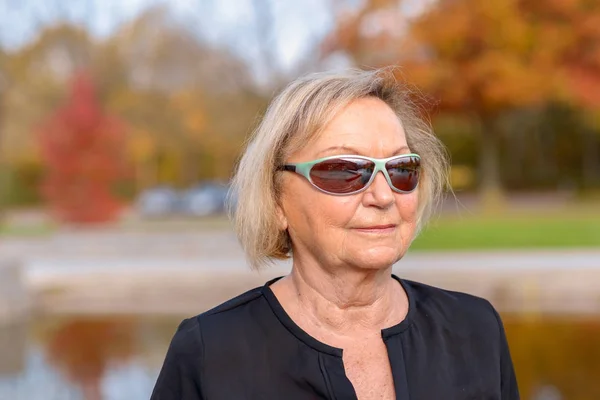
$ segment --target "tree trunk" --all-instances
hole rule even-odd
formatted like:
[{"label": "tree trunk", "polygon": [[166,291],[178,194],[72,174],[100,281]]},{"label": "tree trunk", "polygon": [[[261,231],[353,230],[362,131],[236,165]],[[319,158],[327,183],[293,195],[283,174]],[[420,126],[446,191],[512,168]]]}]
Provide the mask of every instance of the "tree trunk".
[{"label": "tree trunk", "polygon": [[583,189],[591,189],[597,185],[600,180],[599,176],[600,174],[600,145],[595,133],[588,128],[582,130],[582,157],[581,161],[582,165],[582,169]]},{"label": "tree trunk", "polygon": [[556,141],[556,134],[554,130],[548,130],[544,132],[538,130],[537,134],[539,138],[539,142],[541,150],[541,160],[540,167],[543,171],[541,174],[547,182],[558,182],[559,171],[558,170],[558,164],[555,158]]},{"label": "tree trunk", "polygon": [[183,164],[182,168],[184,187],[191,187],[197,184],[198,182],[199,163],[198,160],[200,156],[200,152],[198,151],[197,146],[193,143],[189,143],[185,152],[183,155]]},{"label": "tree trunk", "polygon": [[8,165],[5,165],[4,149],[3,145],[5,120],[4,122],[4,112],[6,91],[5,91],[2,79],[2,75],[0,73],[0,222],[3,222],[4,212],[8,201],[9,185]]},{"label": "tree trunk", "polygon": [[479,186],[479,191],[482,211],[494,213],[503,207],[505,203],[504,193],[502,188],[500,170],[500,154],[499,156],[500,133],[493,119],[488,117],[481,120],[480,144],[479,175],[480,179]]}]

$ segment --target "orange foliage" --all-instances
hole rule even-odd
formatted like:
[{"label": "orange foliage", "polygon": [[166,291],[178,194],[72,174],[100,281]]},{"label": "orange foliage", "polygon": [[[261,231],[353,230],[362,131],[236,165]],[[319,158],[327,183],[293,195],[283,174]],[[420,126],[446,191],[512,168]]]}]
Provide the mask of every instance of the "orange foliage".
[{"label": "orange foliage", "polygon": [[[578,105],[600,108],[600,2],[584,0],[557,0],[545,1],[523,0],[439,0],[411,21],[406,34],[395,39],[395,52],[386,51],[387,59],[381,60],[381,38],[366,37],[360,34],[362,26],[374,9],[394,13],[399,2],[393,0],[383,1],[369,1],[355,14],[341,19],[336,30],[326,41],[323,48],[326,54],[339,50],[346,52],[360,65],[400,64],[410,81],[441,102],[441,107],[473,113],[480,116],[495,115],[507,109],[559,99],[572,101]],[[405,20],[399,18],[397,24],[404,24]],[[381,35],[389,34],[382,30]]]},{"label": "orange foliage", "polygon": [[[427,103],[439,105],[440,111],[462,115],[473,121],[479,132],[480,180],[485,208],[491,209],[502,203],[502,189],[500,169],[500,138],[503,134],[501,120],[515,110],[534,107],[541,108],[553,103],[567,103],[577,108],[600,111],[600,2],[585,0],[439,0],[428,2],[428,7],[410,19],[398,15],[399,0],[367,0],[354,14],[341,17],[337,26],[323,44],[322,49],[325,55],[338,51],[344,52],[360,67],[379,67],[389,65],[401,65],[400,77],[417,86],[425,96],[433,100]],[[395,16],[398,25],[407,27],[401,34],[392,29],[366,30],[374,15],[383,20],[382,13]],[[586,165],[596,165],[591,154]],[[596,167],[585,167],[590,171]]]}]

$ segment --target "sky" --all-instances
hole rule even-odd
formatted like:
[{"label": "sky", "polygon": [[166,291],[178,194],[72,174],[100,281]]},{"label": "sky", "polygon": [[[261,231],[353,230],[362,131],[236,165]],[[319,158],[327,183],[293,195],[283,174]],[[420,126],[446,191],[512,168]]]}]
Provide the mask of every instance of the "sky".
[{"label": "sky", "polygon": [[[16,48],[32,40],[41,26],[65,17],[72,21],[85,24],[94,35],[101,38],[111,34],[119,25],[134,18],[142,11],[153,5],[164,4],[159,0],[0,0],[0,43],[7,48]],[[168,0],[168,6],[176,16],[200,31],[211,42],[231,45],[240,54],[251,61],[256,58],[258,50],[253,5],[264,0]],[[269,5],[273,16],[275,32],[273,44],[276,61],[284,70],[291,68],[311,47],[313,42],[324,35],[334,23],[331,14],[327,8],[328,0],[285,1],[265,0]]]},{"label": "sky", "polygon": [[[229,48],[248,62],[258,82],[266,83],[273,72],[291,74],[302,59],[310,59],[315,46],[331,30],[335,22],[330,6],[336,2],[352,7],[358,6],[365,0],[147,0],[0,0],[0,45],[12,50],[34,39],[43,26],[53,23],[60,19],[85,24],[93,35],[101,39],[107,37],[123,24],[132,20],[149,7],[167,4],[174,16],[198,32],[203,38],[219,47]],[[266,48],[273,53],[272,66],[261,52],[261,24],[257,25],[255,5],[266,4],[272,16],[272,31],[268,30],[267,36],[272,38]],[[406,16],[415,16],[435,0],[399,0],[400,11]],[[341,58],[332,57],[322,67],[327,69],[348,66],[348,60]],[[394,28],[400,27],[401,22],[390,21]]]}]

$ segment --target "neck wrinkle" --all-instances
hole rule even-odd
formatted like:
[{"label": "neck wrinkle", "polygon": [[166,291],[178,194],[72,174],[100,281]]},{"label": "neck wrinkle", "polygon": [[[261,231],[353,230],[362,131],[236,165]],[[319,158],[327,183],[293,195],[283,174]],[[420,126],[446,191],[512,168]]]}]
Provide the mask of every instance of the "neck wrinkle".
[{"label": "neck wrinkle", "polygon": [[385,270],[369,271],[357,271],[350,269],[340,269],[344,274],[333,274],[319,267],[309,269],[295,263],[288,278],[300,312],[317,324],[333,332],[340,334],[348,334],[359,331],[377,331],[399,323],[406,315],[408,308],[408,300],[402,288],[391,276],[391,266]]}]

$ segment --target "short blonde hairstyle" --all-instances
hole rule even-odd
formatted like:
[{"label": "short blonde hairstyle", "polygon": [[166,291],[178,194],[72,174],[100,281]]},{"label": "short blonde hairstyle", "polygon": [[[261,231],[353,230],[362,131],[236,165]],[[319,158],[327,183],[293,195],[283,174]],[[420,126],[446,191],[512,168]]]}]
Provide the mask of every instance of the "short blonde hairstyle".
[{"label": "short blonde hairstyle", "polygon": [[382,100],[396,113],[403,127],[410,150],[420,155],[422,160],[422,172],[418,190],[419,195],[417,235],[441,199],[448,181],[448,158],[445,148],[436,136],[411,99],[413,92],[395,78],[394,69],[387,68],[369,71],[353,69],[343,71],[315,73],[300,78],[290,83],[270,104],[261,122],[250,137],[232,180],[230,194],[236,201],[230,203],[229,212],[234,228],[252,268],[259,269],[277,259],[291,258],[291,243],[287,232],[279,228],[276,210],[280,194],[280,173],[276,169],[292,154],[318,135],[337,114],[352,101],[367,97],[374,97]]}]

